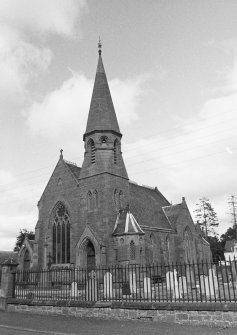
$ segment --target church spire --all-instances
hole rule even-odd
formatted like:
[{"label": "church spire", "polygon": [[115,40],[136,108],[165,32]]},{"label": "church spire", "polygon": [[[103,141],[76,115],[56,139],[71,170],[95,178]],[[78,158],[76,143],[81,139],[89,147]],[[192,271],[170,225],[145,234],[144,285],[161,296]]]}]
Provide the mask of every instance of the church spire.
[{"label": "church spire", "polygon": [[104,68],[101,54],[102,52],[102,44],[99,38],[98,51],[99,55],[96,73],[93,91],[91,101],[86,129],[83,139],[84,141],[86,136],[98,131],[108,131],[117,134],[121,139],[122,135],[119,128],[119,127],[113,104],[112,98],[110,92],[106,75]]}]

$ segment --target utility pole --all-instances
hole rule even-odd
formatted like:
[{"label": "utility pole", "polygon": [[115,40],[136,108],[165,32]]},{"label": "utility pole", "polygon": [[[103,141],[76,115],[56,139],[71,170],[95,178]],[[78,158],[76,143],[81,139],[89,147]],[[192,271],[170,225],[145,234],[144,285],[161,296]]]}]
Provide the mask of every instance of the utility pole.
[{"label": "utility pole", "polygon": [[228,198],[228,202],[230,209],[231,212],[230,213],[232,217],[233,227],[234,229],[235,227],[235,238],[237,241],[237,195],[232,195]]}]

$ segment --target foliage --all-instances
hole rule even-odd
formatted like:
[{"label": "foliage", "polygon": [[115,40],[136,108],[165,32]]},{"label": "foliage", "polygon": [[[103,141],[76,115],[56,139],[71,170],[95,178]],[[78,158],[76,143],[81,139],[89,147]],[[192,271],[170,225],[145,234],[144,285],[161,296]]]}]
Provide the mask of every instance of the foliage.
[{"label": "foliage", "polygon": [[210,248],[212,253],[213,261],[216,262],[222,260],[224,260],[224,248],[221,241],[220,240],[217,236],[208,236],[207,239],[210,244]]},{"label": "foliage", "polygon": [[225,233],[221,235],[220,239],[223,247],[224,249],[226,241],[236,239],[236,229],[233,227],[229,227]]},{"label": "foliage", "polygon": [[217,215],[212,206],[209,199],[208,199],[204,197],[200,199],[199,198],[199,203],[196,204],[197,207],[195,211],[194,211],[197,222],[200,226],[200,227],[204,229],[206,236],[208,236],[212,235],[216,236],[216,231],[215,233],[214,227],[217,227],[219,224],[218,220]]},{"label": "foliage", "polygon": [[20,229],[20,231],[18,235],[17,236],[17,240],[15,244],[14,251],[18,252],[20,249],[23,243],[26,236],[26,234],[29,239],[34,239],[35,237],[35,233],[32,231],[28,231],[25,227],[24,229]]}]

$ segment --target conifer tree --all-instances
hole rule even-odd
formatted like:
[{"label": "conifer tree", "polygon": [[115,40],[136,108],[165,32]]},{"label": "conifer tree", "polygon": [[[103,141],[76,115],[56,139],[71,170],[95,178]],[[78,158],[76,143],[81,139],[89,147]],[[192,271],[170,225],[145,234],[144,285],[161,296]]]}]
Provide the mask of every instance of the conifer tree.
[{"label": "conifer tree", "polygon": [[34,239],[35,237],[35,233],[33,231],[29,231],[25,228],[21,229],[20,230],[20,231],[18,235],[17,236],[17,240],[15,244],[14,251],[18,252],[20,249],[23,243],[26,236],[28,236],[29,239]]},{"label": "conifer tree", "polygon": [[194,210],[196,221],[204,231],[206,236],[213,235],[215,236],[216,234],[214,227],[217,227],[219,224],[218,220],[217,215],[211,204],[209,199],[202,197],[196,205],[197,207],[195,211]]}]

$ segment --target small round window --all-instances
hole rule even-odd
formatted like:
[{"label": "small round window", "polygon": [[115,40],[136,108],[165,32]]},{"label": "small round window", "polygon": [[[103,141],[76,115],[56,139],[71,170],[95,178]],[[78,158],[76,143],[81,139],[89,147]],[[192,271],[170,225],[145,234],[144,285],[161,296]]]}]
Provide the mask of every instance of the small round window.
[{"label": "small round window", "polygon": [[101,136],[100,140],[102,144],[103,143],[107,143],[108,141],[108,137],[106,136]]}]

